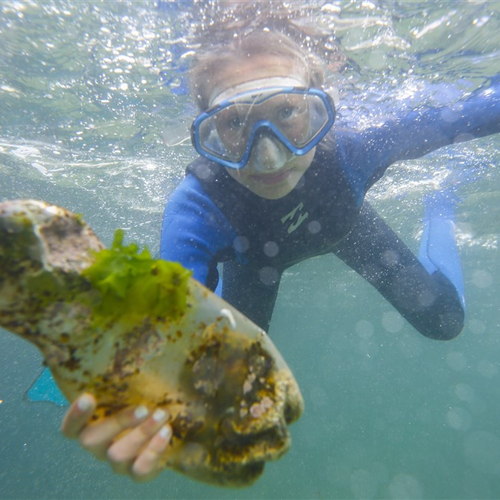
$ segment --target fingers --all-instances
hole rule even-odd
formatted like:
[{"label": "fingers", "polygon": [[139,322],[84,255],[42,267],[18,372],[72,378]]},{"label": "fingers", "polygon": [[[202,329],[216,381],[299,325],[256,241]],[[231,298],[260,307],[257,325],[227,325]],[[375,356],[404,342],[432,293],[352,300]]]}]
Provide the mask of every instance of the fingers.
[{"label": "fingers", "polygon": [[143,406],[126,408],[108,417],[95,422],[89,422],[96,408],[96,400],[91,394],[84,394],[73,403],[64,418],[61,428],[64,435],[72,439],[79,439],[81,446],[98,458],[104,460],[109,460],[115,472],[131,475],[135,480],[146,481],[155,477],[160,471],[160,459],[172,439],[172,428],[166,423],[169,418],[168,413],[162,409],[157,409],[151,416],[148,409]]},{"label": "fingers", "polygon": [[129,429],[137,426],[146,419],[149,414],[149,410],[143,406],[135,407],[130,407],[126,408],[106,418],[90,424],[86,425],[80,433],[79,438],[82,447],[100,459],[106,459],[108,449],[121,433]]},{"label": "fingers", "polygon": [[[163,445],[165,440],[167,445],[170,438],[170,427],[166,426],[167,430],[163,430],[159,437],[157,434],[166,422],[169,416],[163,409],[157,409],[151,417],[112,444],[107,451],[107,457],[111,462],[115,471],[121,473],[129,473],[135,464],[136,461],[146,449],[148,455],[154,454],[157,447]],[[156,462],[153,456],[150,462]],[[147,472],[151,472],[147,466]]]},{"label": "fingers", "polygon": [[96,408],[96,399],[90,394],[83,394],[71,405],[62,422],[61,428],[62,434],[71,439],[76,439],[89,420]]},{"label": "fingers", "polygon": [[131,471],[135,479],[139,481],[148,481],[154,478],[160,471],[160,460],[162,455],[170,443],[172,436],[172,428],[168,425],[164,425],[149,442],[148,444],[135,461]]}]

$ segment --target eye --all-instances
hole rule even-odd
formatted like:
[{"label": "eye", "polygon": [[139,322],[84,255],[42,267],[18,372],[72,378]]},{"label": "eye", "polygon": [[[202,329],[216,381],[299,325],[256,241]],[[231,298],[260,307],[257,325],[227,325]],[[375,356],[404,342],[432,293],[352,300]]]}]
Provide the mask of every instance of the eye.
[{"label": "eye", "polygon": [[219,122],[220,129],[225,131],[228,133],[235,133],[239,132],[243,129],[245,125],[244,121],[239,115],[235,114],[236,115],[224,117],[224,119]]},{"label": "eye", "polygon": [[244,117],[241,116],[240,113],[230,112],[223,112],[215,115],[215,122],[218,129],[220,133],[235,133],[240,131],[245,125]]},{"label": "eye", "polygon": [[283,106],[279,111],[278,115],[280,120],[285,120],[289,119],[294,115],[296,110],[293,106]]},{"label": "eye", "polygon": [[235,116],[228,120],[226,127],[232,130],[236,130],[240,129],[244,125],[242,120],[237,116]]}]

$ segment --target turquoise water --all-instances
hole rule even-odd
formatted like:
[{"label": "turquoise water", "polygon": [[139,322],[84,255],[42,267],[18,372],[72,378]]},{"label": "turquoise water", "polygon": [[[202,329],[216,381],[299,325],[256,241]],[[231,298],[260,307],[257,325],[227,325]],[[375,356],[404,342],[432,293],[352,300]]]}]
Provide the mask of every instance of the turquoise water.
[{"label": "turquoise water", "polygon": [[[0,498],[500,498],[500,256],[500,137],[491,137],[445,149],[421,160],[394,165],[370,194],[370,201],[416,252],[421,228],[422,196],[449,178],[452,158],[456,169],[469,172],[473,181],[459,187],[458,238],[466,282],[467,324],[462,336],[446,344],[428,340],[404,323],[373,289],[333,257],[316,258],[290,269],[284,277],[270,333],[296,375],[305,397],[306,412],[292,428],[293,448],[282,460],[268,465],[264,476],[251,488],[233,491],[201,485],[167,470],[152,484],[138,485],[112,473],[107,465],[96,461],[58,433],[63,410],[47,403],[27,403],[22,396],[40,370],[40,357],[33,347],[4,331],[0,331]],[[198,4],[194,19],[184,12],[159,12],[154,2],[1,1],[0,6],[0,200],[37,197],[81,213],[107,244],[117,226],[125,228],[131,238],[157,251],[163,204],[183,175],[183,168],[194,156],[187,141],[185,123],[193,108],[187,96],[178,96],[163,85],[159,72],[168,71],[170,51],[192,24],[215,22],[227,5]],[[450,2],[333,2],[307,2],[307,13],[299,2],[288,2],[289,8],[302,18],[302,23],[336,35],[352,65],[330,80],[340,91],[339,121],[365,127],[397,107],[450,102],[500,71],[500,1]]]}]

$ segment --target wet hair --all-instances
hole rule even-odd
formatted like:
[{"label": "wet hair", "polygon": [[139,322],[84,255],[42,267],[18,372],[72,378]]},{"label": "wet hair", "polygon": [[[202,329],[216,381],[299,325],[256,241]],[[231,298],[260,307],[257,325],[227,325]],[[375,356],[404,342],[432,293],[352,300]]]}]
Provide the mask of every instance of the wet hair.
[{"label": "wet hair", "polygon": [[209,107],[214,85],[214,76],[232,67],[236,67],[242,60],[270,56],[287,60],[291,60],[295,62],[299,70],[305,72],[310,87],[321,87],[324,80],[324,74],[322,64],[315,55],[283,34],[266,30],[259,30],[235,38],[227,44],[199,52],[195,58],[194,63],[190,71],[191,89],[192,94],[200,110],[204,111]]}]

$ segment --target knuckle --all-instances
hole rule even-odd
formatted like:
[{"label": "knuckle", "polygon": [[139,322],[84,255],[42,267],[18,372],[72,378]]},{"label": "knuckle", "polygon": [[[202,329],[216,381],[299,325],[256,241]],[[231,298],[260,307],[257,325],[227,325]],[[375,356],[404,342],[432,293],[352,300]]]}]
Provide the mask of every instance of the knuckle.
[{"label": "knuckle", "polygon": [[141,455],[139,459],[135,461],[132,467],[132,473],[135,478],[140,481],[149,480],[155,472],[157,468],[157,454],[150,450],[145,450]]},{"label": "knuckle", "polygon": [[118,426],[122,429],[125,429],[130,427],[134,425],[135,419],[133,412],[129,409],[126,410],[118,413],[114,416]]},{"label": "knuckle", "polygon": [[97,438],[90,432],[85,432],[85,429],[80,435],[79,440],[81,445],[85,450],[90,451],[94,450],[98,445],[99,444]]},{"label": "knuckle", "polygon": [[144,442],[145,442],[151,438],[154,433],[155,428],[153,423],[147,422],[143,423],[145,424],[140,425],[137,429],[138,436],[140,436],[140,439]]},{"label": "knuckle", "polygon": [[114,446],[110,446],[112,447],[109,447],[106,453],[106,457],[111,464],[119,464],[124,462],[126,460],[122,452]]},{"label": "knuckle", "polygon": [[109,447],[106,451],[105,455],[107,460],[114,466],[120,467],[127,466],[127,470],[130,464],[135,458],[135,451],[123,446],[123,443],[118,442]]}]

